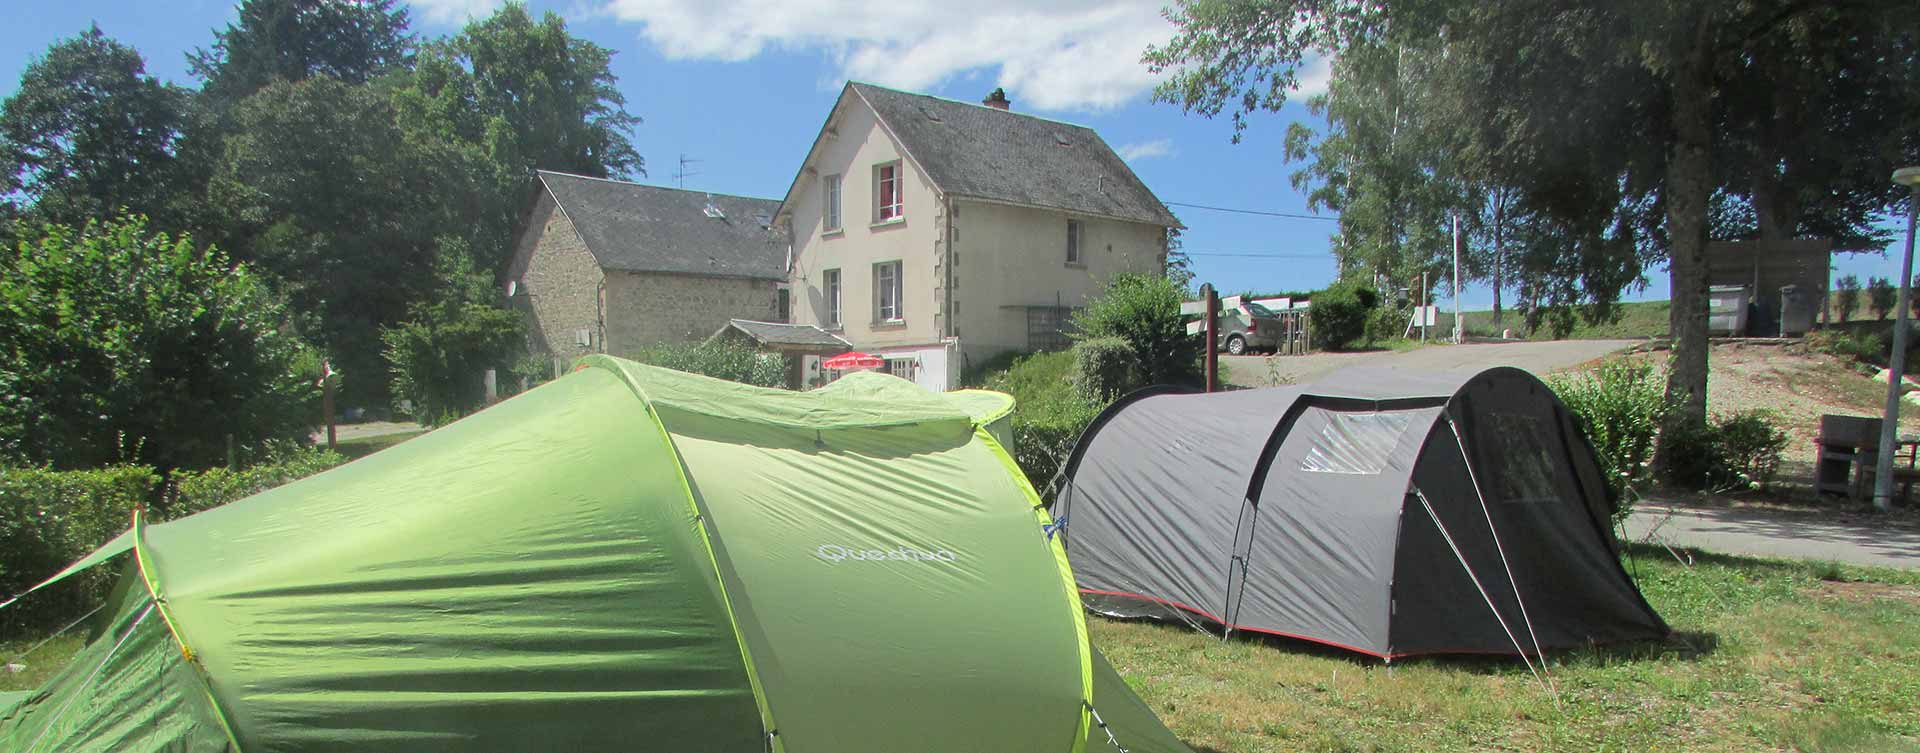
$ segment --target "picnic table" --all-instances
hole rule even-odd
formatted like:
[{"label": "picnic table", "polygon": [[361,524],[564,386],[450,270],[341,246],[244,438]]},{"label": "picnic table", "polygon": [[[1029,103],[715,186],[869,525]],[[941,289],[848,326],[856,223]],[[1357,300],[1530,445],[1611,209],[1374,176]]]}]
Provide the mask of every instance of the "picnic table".
[{"label": "picnic table", "polygon": [[[1840,494],[1857,501],[1871,499],[1877,465],[1881,420],[1876,416],[1822,415],[1816,457],[1815,494]],[[1920,435],[1908,433],[1897,436],[1893,472],[1901,500],[1907,499],[1912,486],[1920,480]]]}]

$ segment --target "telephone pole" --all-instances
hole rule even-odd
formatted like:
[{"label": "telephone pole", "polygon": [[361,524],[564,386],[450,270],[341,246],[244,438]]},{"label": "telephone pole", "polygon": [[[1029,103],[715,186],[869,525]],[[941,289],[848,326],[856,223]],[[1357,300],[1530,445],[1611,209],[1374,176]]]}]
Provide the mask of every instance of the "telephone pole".
[{"label": "telephone pole", "polygon": [[1453,271],[1452,275],[1453,293],[1453,303],[1455,318],[1455,326],[1452,339],[1455,344],[1463,343],[1462,315],[1460,305],[1461,288],[1460,283],[1460,250],[1459,218],[1457,212],[1453,214]]}]

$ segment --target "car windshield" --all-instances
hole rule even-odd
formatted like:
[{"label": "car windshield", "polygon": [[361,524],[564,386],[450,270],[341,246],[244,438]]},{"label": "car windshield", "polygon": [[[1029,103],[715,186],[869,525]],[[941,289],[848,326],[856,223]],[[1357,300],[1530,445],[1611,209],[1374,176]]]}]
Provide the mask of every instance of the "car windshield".
[{"label": "car windshield", "polygon": [[1249,314],[1258,317],[1272,317],[1277,316],[1273,311],[1258,303],[1246,303],[1242,305]]}]

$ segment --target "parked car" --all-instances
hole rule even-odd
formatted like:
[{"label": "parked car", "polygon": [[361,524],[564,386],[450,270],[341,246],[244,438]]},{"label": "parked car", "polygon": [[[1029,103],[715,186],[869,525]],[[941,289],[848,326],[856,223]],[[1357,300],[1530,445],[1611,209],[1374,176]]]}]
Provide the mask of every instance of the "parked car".
[{"label": "parked car", "polygon": [[1220,348],[1228,354],[1241,355],[1255,351],[1273,352],[1278,347],[1281,335],[1280,321],[1277,314],[1259,303],[1243,302],[1237,306],[1221,309],[1219,326]]}]

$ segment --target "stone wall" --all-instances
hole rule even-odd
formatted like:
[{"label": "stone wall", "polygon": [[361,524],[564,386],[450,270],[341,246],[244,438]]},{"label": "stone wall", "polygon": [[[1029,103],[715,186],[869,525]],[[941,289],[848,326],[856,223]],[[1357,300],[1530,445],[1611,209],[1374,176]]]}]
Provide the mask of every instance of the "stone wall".
[{"label": "stone wall", "polygon": [[[599,319],[601,289],[605,275],[563,211],[559,211],[552,197],[543,192],[531,213],[509,269],[513,306],[529,314],[529,351],[549,353],[563,366],[584,355],[600,351],[605,335]],[[591,345],[579,345],[579,331],[586,330]]]},{"label": "stone wall", "polygon": [[698,342],[708,338],[734,318],[773,322],[777,316],[777,288],[775,280],[611,271],[607,273],[606,303],[607,352],[625,357],[644,347],[661,342]]}]

